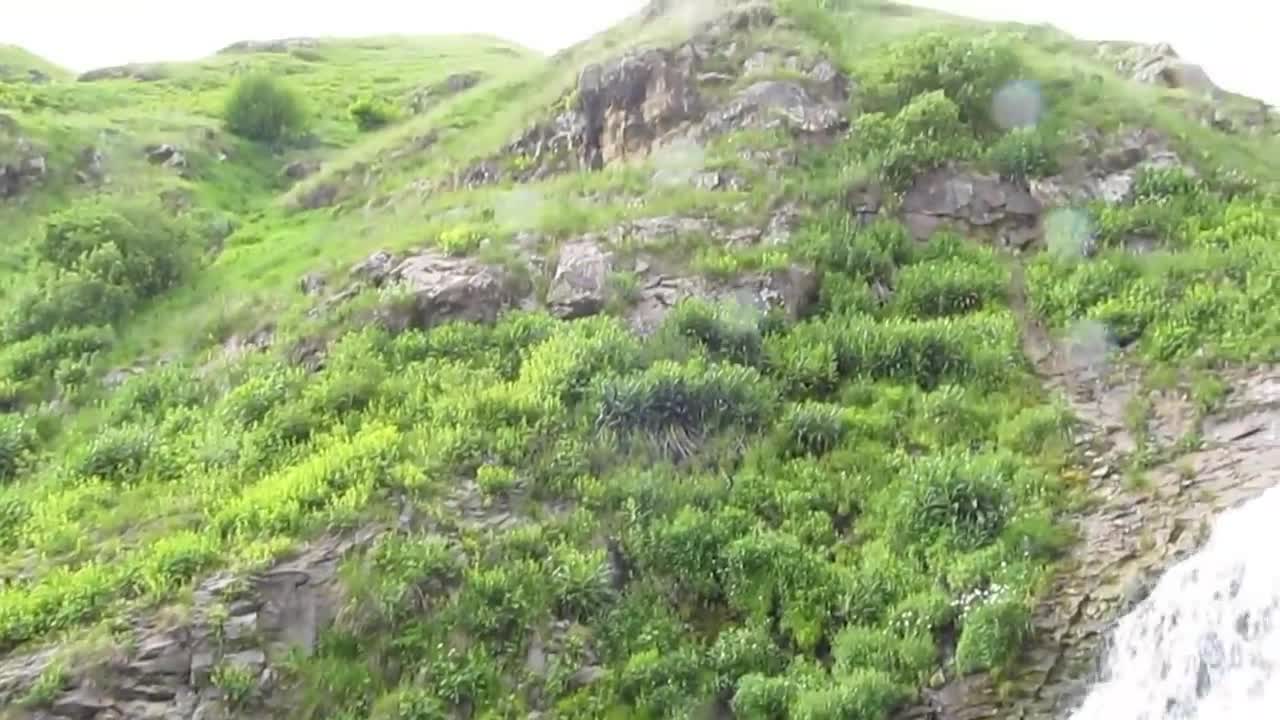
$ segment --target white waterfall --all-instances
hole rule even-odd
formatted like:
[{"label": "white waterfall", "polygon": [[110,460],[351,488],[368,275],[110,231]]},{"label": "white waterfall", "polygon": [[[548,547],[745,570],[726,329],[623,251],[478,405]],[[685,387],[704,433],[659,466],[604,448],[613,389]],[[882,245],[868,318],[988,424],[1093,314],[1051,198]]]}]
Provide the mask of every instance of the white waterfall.
[{"label": "white waterfall", "polygon": [[1216,521],[1209,541],[1201,551],[1169,570],[1146,600],[1118,624],[1106,663],[1106,674],[1071,720],[1269,720],[1280,717],[1280,544],[1280,491],[1278,487],[1242,507],[1223,513]]}]

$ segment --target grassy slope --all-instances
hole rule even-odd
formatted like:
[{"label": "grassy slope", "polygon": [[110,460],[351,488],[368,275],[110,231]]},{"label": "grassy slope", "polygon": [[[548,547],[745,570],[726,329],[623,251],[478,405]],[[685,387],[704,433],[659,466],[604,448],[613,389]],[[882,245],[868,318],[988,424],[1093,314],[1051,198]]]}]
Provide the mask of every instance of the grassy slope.
[{"label": "grassy slope", "polygon": [[[108,395],[89,389],[67,395],[81,405],[71,417],[28,407],[25,421],[38,437],[17,478],[0,492],[0,534],[12,587],[0,592],[0,636],[6,646],[109,621],[127,606],[178,601],[193,577],[222,564],[257,566],[319,530],[390,512],[406,496],[436,533],[389,543],[352,568],[353,605],[341,630],[317,658],[293,668],[307,717],[429,717],[435,703],[463,702],[518,712],[528,692],[553,697],[566,717],[662,716],[737,690],[744,717],[776,696],[793,717],[814,718],[856,695],[871,717],[944,664],[933,641],[968,625],[966,662],[999,668],[1020,638],[1003,632],[1036,593],[1061,536],[1052,519],[1068,498],[1066,418],[1042,397],[1019,354],[1003,257],[961,244],[907,250],[894,229],[859,234],[829,220],[828,201],[873,163],[855,137],[832,149],[802,152],[802,165],[774,189],[760,176],[747,193],[701,193],[650,186],[648,167],[621,168],[538,183],[539,212],[507,222],[487,219],[509,188],[438,193],[424,199],[398,192],[413,178],[435,178],[490,154],[568,91],[581,65],[606,58],[633,42],[666,42],[688,31],[682,23],[634,21],[530,69],[494,40],[379,40],[323,46],[315,55],[230,55],[170,69],[166,81],[52,85],[16,113],[22,126],[63,160],[108,127],[121,130],[115,190],[183,186],[207,209],[234,214],[241,226],[214,262],[120,328],[120,341],[94,371],[144,355],[176,353],[180,363]],[[516,315],[494,329],[459,327],[390,339],[373,332],[348,334],[321,375],[308,378],[271,354],[207,376],[193,373],[224,336],[275,319],[281,338],[318,331],[295,287],[303,271],[340,269],[375,248],[430,244],[448,232],[504,238],[523,228],[562,237],[636,216],[760,212],[779,195],[811,205],[810,227],[779,255],[816,260],[827,272],[825,314],[799,327],[759,334],[730,319],[693,307],[648,342],[632,339],[607,319],[574,324]],[[1119,81],[1058,34],[1033,28],[1018,52],[1047,92],[1050,125],[1065,132],[1082,126],[1155,125],[1173,134],[1190,157],[1276,180],[1276,141],[1223,136],[1167,106],[1169,94]],[[221,135],[205,146],[228,78],[245,64],[271,66],[304,91],[317,115],[315,146],[279,156]],[[860,70],[895,40],[933,27],[963,33],[977,24],[879,3],[856,2],[836,11],[792,7],[796,27],[749,40],[827,52],[848,69]],[[1193,307],[1125,306],[1124,274],[1116,274],[1093,307],[1064,307],[1055,292],[1079,282],[1080,267],[1038,261],[1031,293],[1050,320],[1062,324],[1099,306],[1182,328],[1176,338],[1236,337]],[[344,113],[363,91],[395,97],[464,69],[491,73],[492,82],[371,137],[357,137]],[[339,211],[291,212],[277,170],[293,154],[324,157],[327,167],[312,183],[336,180],[357,165],[377,167],[373,184]],[[552,617],[574,620],[579,641],[546,679],[525,673],[526,627],[545,627]],[[443,503],[460,485],[531,520],[528,528],[506,535],[468,528]],[[182,181],[137,159],[140,146],[163,140],[194,148],[231,146],[230,163],[196,162],[196,178]],[[731,397],[734,414],[707,412],[694,427],[643,408],[645,391],[666,382],[693,404]],[[39,196],[0,215],[22,237],[44,209],[70,203],[84,191],[56,180]],[[1169,246],[1191,273],[1234,260],[1234,235],[1218,250],[1193,233]],[[635,565],[626,593],[609,590],[600,539],[618,536]],[[884,263],[896,266],[897,301],[878,309],[864,290]],[[589,651],[608,672],[605,682],[574,693],[566,682]],[[738,146],[786,141],[757,133],[708,148],[707,164],[733,166]],[[430,152],[393,159],[389,152],[431,129],[442,137]],[[1226,310],[1257,313],[1273,307],[1250,285]],[[1261,333],[1229,356],[1275,356],[1276,338]],[[1188,347],[1153,334],[1152,353],[1180,363]],[[699,447],[686,465],[669,463],[672,437]],[[1276,266],[1270,244],[1243,249],[1262,271]],[[1222,210],[1213,200],[1186,214],[1210,221]],[[577,196],[614,193],[618,203],[585,205]],[[753,258],[725,255],[721,269],[748,267]],[[622,423],[612,435],[593,422],[615,416]],[[467,641],[444,655],[437,643]]]}]

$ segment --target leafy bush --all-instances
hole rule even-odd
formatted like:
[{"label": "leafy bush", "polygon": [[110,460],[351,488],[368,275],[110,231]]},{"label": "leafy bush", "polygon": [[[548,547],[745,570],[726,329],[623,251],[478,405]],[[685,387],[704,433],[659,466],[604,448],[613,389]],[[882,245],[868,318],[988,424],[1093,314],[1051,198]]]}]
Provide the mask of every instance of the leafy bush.
[{"label": "leafy bush", "polygon": [[548,561],[549,573],[555,610],[558,616],[583,622],[590,619],[607,605],[613,593],[610,583],[609,569],[603,551],[583,552],[561,546]]},{"label": "leafy bush", "polygon": [[961,672],[968,673],[983,670],[1000,668],[1015,657],[1030,629],[1030,613],[1025,604],[1014,599],[1002,599],[979,605],[966,614],[962,621],[962,631],[956,649],[956,663]]},{"label": "leafy bush", "polygon": [[779,423],[785,446],[790,453],[822,455],[834,449],[844,437],[848,429],[839,406],[813,402],[808,402],[791,407]]},{"label": "leafy bush", "polygon": [[650,649],[632,656],[622,670],[619,680],[620,693],[623,698],[652,717],[666,717],[682,709],[696,699],[694,695],[701,669],[705,661],[696,650],[687,646],[681,646],[676,648]]},{"label": "leafy bush", "polygon": [[902,688],[894,684],[888,675],[877,670],[859,669],[850,673],[829,689],[814,690],[801,694],[792,708],[791,717],[795,720],[884,720],[895,707],[906,699],[907,695]]},{"label": "leafy bush", "polygon": [[383,99],[367,96],[357,99],[349,106],[348,113],[359,130],[365,132],[381,128],[392,123],[398,119],[399,113],[396,107]]},{"label": "leafy bush", "polygon": [[0,324],[0,335],[12,341],[28,340],[38,335],[67,330],[85,326],[111,326],[121,320],[135,304],[136,296],[127,288],[112,284],[96,277],[77,271],[43,269],[39,271],[13,296]]},{"label": "leafy bush", "polygon": [[119,482],[135,479],[151,459],[155,451],[156,437],[150,429],[131,424],[104,427],[81,453],[75,469],[80,476],[88,478],[93,477]]},{"label": "leafy bush", "polygon": [[856,122],[854,131],[862,157],[874,162],[885,182],[892,187],[900,189],[905,187],[918,175],[942,166],[949,162],[970,159],[977,153],[977,145],[971,129],[962,122],[959,108],[939,90],[917,96],[895,115],[872,113],[860,116]]},{"label": "leafy bush", "polygon": [[307,125],[307,117],[301,97],[291,88],[270,74],[254,73],[240,78],[231,89],[223,113],[224,121],[231,132],[251,140],[272,143],[288,140],[302,133]]},{"label": "leafy bush", "polygon": [[753,369],[731,365],[707,364],[697,359],[683,365],[663,360],[640,374],[612,379],[603,385],[597,428],[617,436],[643,435],[664,453],[675,458],[688,458],[709,433],[735,425],[749,431],[761,427],[771,408],[773,399],[768,383]]},{"label": "leafy bush", "polygon": [[937,655],[937,649],[930,634],[915,634],[899,635],[888,629],[850,625],[841,630],[832,642],[832,653],[837,669],[844,673],[854,672],[858,669],[877,669],[885,672],[904,685],[916,685],[926,675]]},{"label": "leafy bush", "polygon": [[1006,133],[987,150],[986,161],[1005,180],[1019,181],[1056,174],[1058,168],[1056,142],[1041,128],[1014,128]]},{"label": "leafy bush", "polygon": [[5,483],[15,478],[27,465],[30,453],[36,448],[36,435],[23,416],[5,413],[0,415],[0,483]]},{"label": "leafy bush", "polygon": [[141,298],[152,297],[174,286],[192,265],[195,233],[187,222],[176,218],[157,205],[135,201],[90,200],[76,204],[49,217],[35,247],[39,257],[64,270],[74,270],[135,293]]},{"label": "leafy bush", "polygon": [[759,313],[752,309],[735,305],[713,304],[701,299],[687,299],[675,307],[663,322],[669,333],[694,340],[705,346],[712,357],[751,366],[759,361],[763,346],[759,323]]},{"label": "leafy bush", "polygon": [[908,467],[905,485],[896,499],[890,521],[891,531],[902,547],[928,545],[936,538],[943,538],[961,548],[973,548],[988,542],[997,535],[1009,518],[1011,499],[1008,492],[1008,469],[993,458],[947,454],[920,458]]},{"label": "leafy bush", "polygon": [[897,222],[880,220],[868,226],[854,226],[843,223],[821,227],[801,241],[805,254],[829,273],[841,273],[868,281],[889,281],[895,268],[911,260],[912,242],[905,226]]},{"label": "leafy bush", "polygon": [[739,627],[722,631],[709,651],[709,665],[715,675],[714,688],[717,692],[730,692],[736,689],[741,679],[752,674],[768,676],[783,671],[787,658],[762,628]]},{"label": "leafy bush", "polygon": [[731,703],[735,717],[745,720],[785,720],[788,716],[789,709],[800,689],[795,681],[786,676],[768,676],[758,673],[751,673],[740,679]]},{"label": "leafy bush", "polygon": [[978,263],[956,260],[922,263],[906,267],[897,275],[894,302],[901,311],[912,316],[925,319],[976,312],[1005,296],[1008,280],[1007,275],[994,259],[987,258],[986,262]]},{"label": "leafy bush", "polygon": [[1021,63],[1012,48],[996,35],[974,38],[951,33],[929,32],[893,44],[873,58],[858,74],[863,102],[873,112],[895,112],[905,107],[919,96],[935,92],[945,96],[958,108],[961,121],[975,125],[990,125],[993,99],[997,91],[1022,73]]}]

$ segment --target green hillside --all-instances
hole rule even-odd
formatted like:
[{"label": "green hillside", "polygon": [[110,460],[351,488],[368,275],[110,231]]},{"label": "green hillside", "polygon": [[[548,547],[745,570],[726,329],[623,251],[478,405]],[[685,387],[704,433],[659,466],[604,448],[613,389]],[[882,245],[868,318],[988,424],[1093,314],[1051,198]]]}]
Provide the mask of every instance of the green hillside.
[{"label": "green hillside", "polygon": [[[1032,621],[1075,538],[1069,518],[1095,502],[1084,424],[1066,388],[1104,362],[1185,394],[1196,408],[1188,432],[1171,440],[1148,430],[1149,402],[1124,408],[1135,443],[1108,481],[1139,489],[1148,470],[1193,448],[1228,388],[1224,373],[1276,361],[1280,342],[1280,212],[1274,203],[1280,156],[1274,117],[1251,101],[1171,81],[1140,84],[1096,48],[1048,28],[996,27],[871,0],[787,0],[777,3],[701,3],[698,14],[658,1],[622,25],[548,59],[491,37],[381,38],[239,44],[201,62],[121,67],[72,78],[15,49],[0,48],[0,646],[0,717],[563,718],[709,717],[880,720],[957,678],[982,674],[1016,697],[1020,654],[1044,630]],[[231,99],[255,79],[268,88],[242,107],[274,112],[297,100],[300,121],[267,142],[228,116]]]}]

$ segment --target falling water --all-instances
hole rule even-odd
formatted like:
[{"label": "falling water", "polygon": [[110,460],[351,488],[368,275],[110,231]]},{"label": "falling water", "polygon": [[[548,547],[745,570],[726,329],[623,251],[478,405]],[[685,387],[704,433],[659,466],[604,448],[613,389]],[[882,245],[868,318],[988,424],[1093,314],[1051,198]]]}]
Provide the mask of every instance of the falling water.
[{"label": "falling water", "polygon": [[1071,720],[1254,720],[1280,718],[1280,632],[1276,631],[1280,605],[1280,488],[1276,488],[1248,504],[1219,516],[1209,541],[1200,552],[1171,569],[1149,597],[1119,623],[1107,661],[1107,677],[1092,692]]}]

